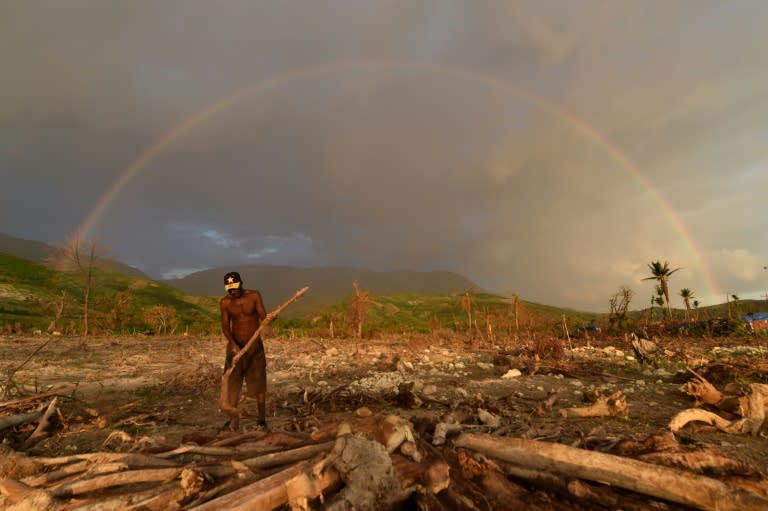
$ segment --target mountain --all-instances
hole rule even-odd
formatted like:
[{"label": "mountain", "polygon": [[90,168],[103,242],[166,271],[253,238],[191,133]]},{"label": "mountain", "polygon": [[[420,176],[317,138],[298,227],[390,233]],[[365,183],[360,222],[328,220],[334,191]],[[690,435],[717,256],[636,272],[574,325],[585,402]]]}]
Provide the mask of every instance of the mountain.
[{"label": "mountain", "polygon": [[[54,248],[50,245],[40,241],[30,240],[13,237],[0,232],[0,252],[31,261],[40,264],[48,265],[48,259]],[[109,261],[108,266],[112,269],[130,276],[148,279],[150,278],[140,270],[131,266],[113,259]]]},{"label": "mountain", "polygon": [[[298,290],[306,286],[310,288],[306,295],[286,311],[286,316],[300,316],[311,313],[321,307],[338,301],[354,292],[353,281],[357,280],[361,289],[377,295],[399,295],[403,294],[446,295],[463,292],[470,289],[479,289],[475,283],[456,273],[444,271],[421,272],[413,271],[398,271],[380,272],[362,268],[342,267],[315,267],[305,268],[270,265],[249,265],[237,267],[246,288],[260,290],[267,309],[272,310],[289,298]],[[179,279],[172,279],[161,281],[186,293],[201,295],[224,296],[223,275],[233,268],[216,268],[196,272]]]},{"label": "mountain", "polygon": [[52,249],[50,245],[42,242],[12,237],[6,234],[0,233],[0,252],[12,255],[24,259],[41,264],[45,263],[47,257]]}]

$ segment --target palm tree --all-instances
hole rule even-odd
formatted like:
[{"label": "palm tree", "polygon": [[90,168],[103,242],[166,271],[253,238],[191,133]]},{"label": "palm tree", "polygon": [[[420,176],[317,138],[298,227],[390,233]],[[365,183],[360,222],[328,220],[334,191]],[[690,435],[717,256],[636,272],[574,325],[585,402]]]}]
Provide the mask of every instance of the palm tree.
[{"label": "palm tree", "polygon": [[641,280],[656,280],[661,288],[666,300],[668,318],[671,318],[671,311],[669,301],[668,281],[670,276],[677,271],[681,269],[679,268],[672,270],[669,268],[669,264],[666,260],[663,264],[659,261],[652,261],[648,266],[652,275]]},{"label": "palm tree", "polygon": [[690,300],[694,298],[694,293],[688,288],[684,288],[680,290],[680,295],[683,299],[686,310],[686,320],[690,320],[690,311],[691,309]]},{"label": "palm tree", "polygon": [[[733,301],[734,305],[733,309],[734,309],[735,314],[738,318],[739,314],[739,300],[740,300],[739,296],[735,294],[731,294],[731,300]],[[730,310],[730,304],[729,307],[729,317],[731,317]]]},{"label": "palm tree", "polygon": [[694,308],[696,311],[696,316],[697,322],[699,319],[699,309],[700,303],[698,300],[694,300],[693,303]]}]

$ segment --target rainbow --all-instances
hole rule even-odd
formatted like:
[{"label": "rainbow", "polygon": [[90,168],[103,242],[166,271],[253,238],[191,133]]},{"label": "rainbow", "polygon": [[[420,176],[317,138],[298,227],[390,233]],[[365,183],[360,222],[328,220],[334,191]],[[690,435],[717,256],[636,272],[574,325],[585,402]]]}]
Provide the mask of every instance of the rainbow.
[{"label": "rainbow", "polygon": [[300,69],[265,79],[252,86],[239,89],[186,117],[159,138],[133,160],[117,177],[98,200],[77,229],[76,234],[81,239],[85,239],[107,207],[127,184],[133,178],[158,154],[194,127],[243,98],[268,91],[293,81],[316,77],[345,70],[368,69],[412,69],[481,83],[525,101],[570,125],[596,144],[601,147],[646,190],[663,211],[672,227],[678,234],[704,277],[706,285],[713,297],[722,295],[714,277],[704,261],[699,247],[694,238],[673,208],[636,164],[617,147],[608,141],[605,136],[592,126],[561,106],[527,91],[506,80],[484,73],[446,66],[415,62],[362,60],[334,62],[326,65]]}]

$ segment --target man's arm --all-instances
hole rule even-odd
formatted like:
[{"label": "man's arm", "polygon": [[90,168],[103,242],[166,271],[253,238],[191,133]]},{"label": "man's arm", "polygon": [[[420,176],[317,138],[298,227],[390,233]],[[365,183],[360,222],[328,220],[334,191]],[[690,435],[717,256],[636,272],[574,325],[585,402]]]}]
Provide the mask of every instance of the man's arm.
[{"label": "man's arm", "polygon": [[267,313],[264,306],[261,294],[257,289],[253,291],[254,295],[256,311],[260,321],[263,322],[267,316]]},{"label": "man's arm", "polygon": [[231,329],[230,315],[227,309],[227,297],[220,299],[220,305],[221,325],[222,331],[224,335],[232,345],[236,345]]}]

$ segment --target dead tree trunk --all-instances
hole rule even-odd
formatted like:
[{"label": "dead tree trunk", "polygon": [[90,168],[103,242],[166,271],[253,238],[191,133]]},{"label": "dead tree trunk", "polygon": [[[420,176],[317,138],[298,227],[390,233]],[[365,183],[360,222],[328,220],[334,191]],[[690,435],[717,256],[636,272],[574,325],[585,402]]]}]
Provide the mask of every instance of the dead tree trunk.
[{"label": "dead tree trunk", "polygon": [[464,447],[481,453],[489,457],[499,459],[520,466],[553,472],[568,477],[597,481],[661,499],[699,509],[717,511],[768,510],[768,499],[743,489],[731,486],[718,480],[685,471],[603,453],[570,447],[565,445],[507,437],[497,437],[481,434],[462,433],[454,443],[457,447]]}]

